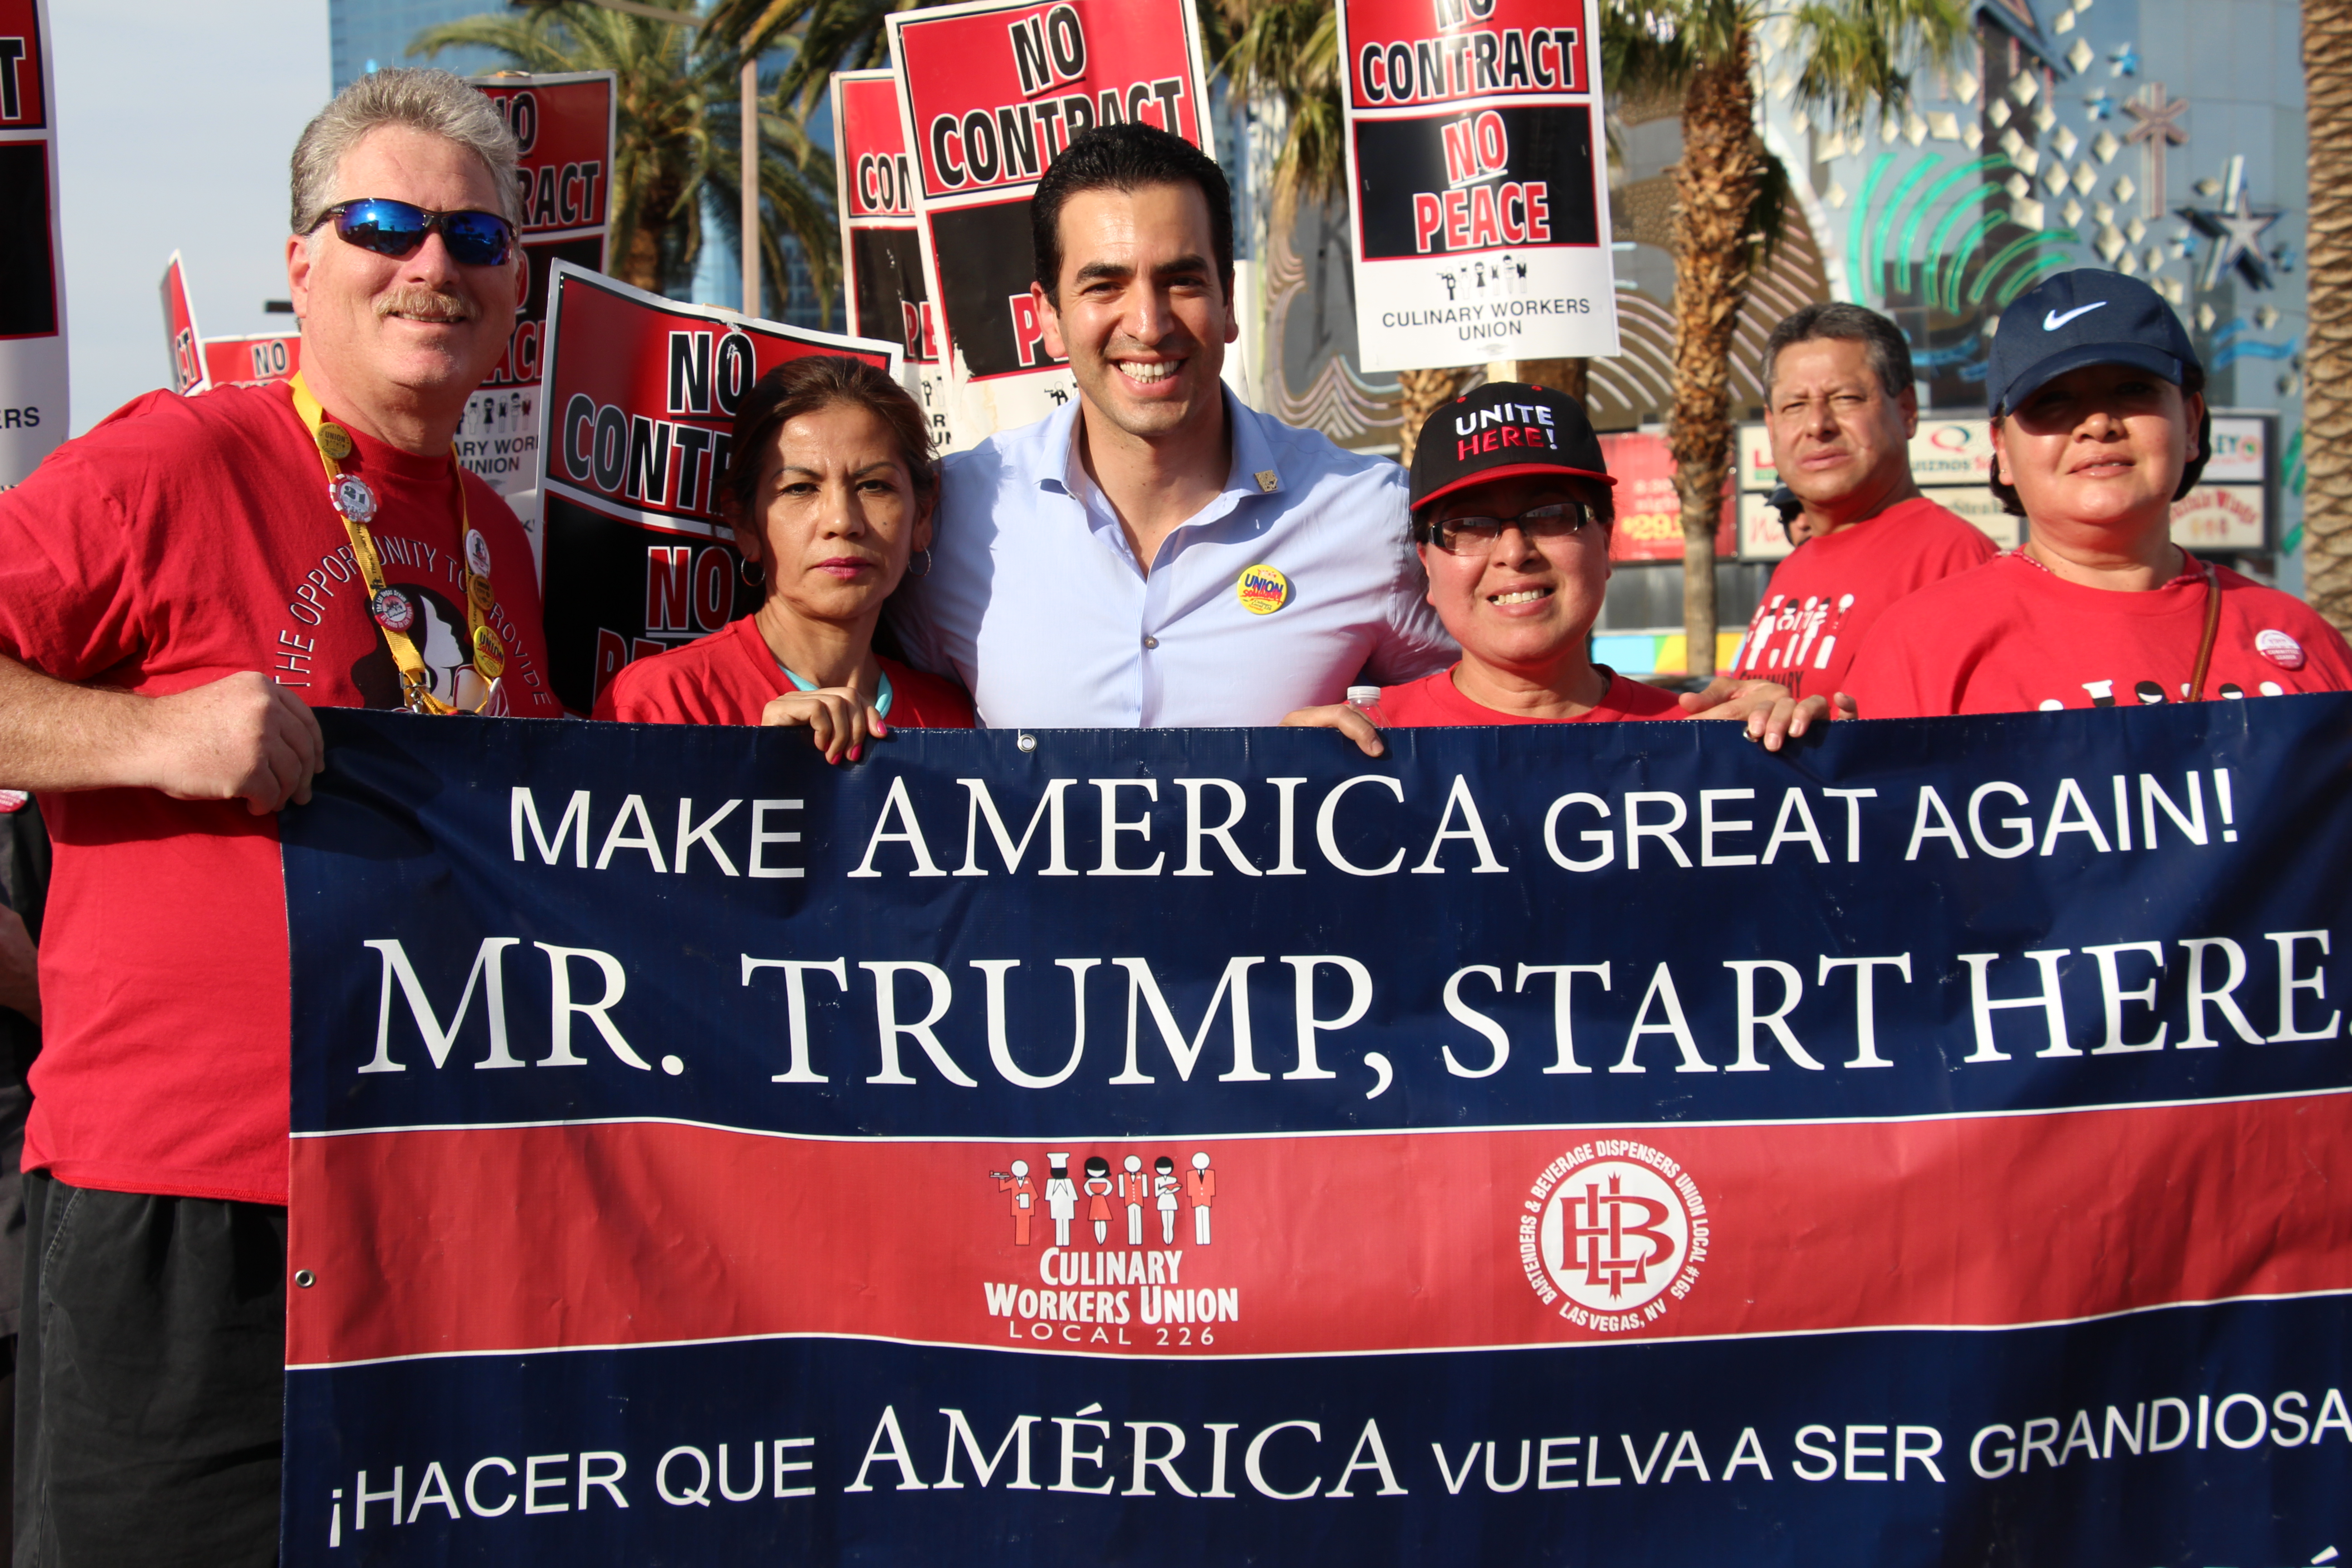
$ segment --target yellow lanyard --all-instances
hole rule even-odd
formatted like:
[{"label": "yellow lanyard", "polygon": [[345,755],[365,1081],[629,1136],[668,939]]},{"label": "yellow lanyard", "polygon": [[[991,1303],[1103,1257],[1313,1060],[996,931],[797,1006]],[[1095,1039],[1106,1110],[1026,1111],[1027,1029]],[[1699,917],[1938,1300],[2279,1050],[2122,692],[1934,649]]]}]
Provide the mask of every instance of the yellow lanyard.
[{"label": "yellow lanyard", "polygon": [[417,614],[408,597],[387,587],[368,524],[377,509],[373,492],[362,478],[343,475],[338,461],[355,449],[351,434],[325,419],[323,410],[299,373],[289,380],[295,408],[313,438],[327,478],[329,500],[346,527],[355,561],[369,592],[369,607],[401,674],[404,706],[413,711],[441,714],[480,710],[495,691],[507,658],[503,643],[490,624],[496,606],[487,541],[470,526],[461,469],[455,470],[461,548],[459,568],[467,616],[472,668],[483,689],[469,709],[435,697],[430,690],[431,677],[407,632]]}]

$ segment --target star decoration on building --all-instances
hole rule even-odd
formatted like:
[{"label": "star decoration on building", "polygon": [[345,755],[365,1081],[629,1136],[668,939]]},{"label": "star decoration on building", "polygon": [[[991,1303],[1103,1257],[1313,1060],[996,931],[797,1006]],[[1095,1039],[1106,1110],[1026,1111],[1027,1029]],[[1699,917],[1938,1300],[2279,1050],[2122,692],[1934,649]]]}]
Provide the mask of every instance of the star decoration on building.
[{"label": "star decoration on building", "polygon": [[2105,121],[2111,119],[2116,107],[2116,100],[2104,88],[2084,100],[2090,118],[2094,121]]},{"label": "star decoration on building", "polygon": [[2110,55],[2112,75],[2117,78],[2136,76],[2138,68],[2138,58],[2135,46],[2126,44],[2114,50]]},{"label": "star decoration on building", "polygon": [[2224,272],[2234,268],[2250,286],[2258,289],[2273,287],[2273,263],[2265,251],[2263,236],[2284,215],[2276,208],[2255,208],[2251,205],[2245,188],[2243,154],[2231,156],[2222,184],[2221,205],[2216,208],[2182,207],[2176,214],[2215,242],[2208,251],[2199,287],[2210,290],[2218,285]]},{"label": "star decoration on building", "polygon": [[2152,218],[2160,213],[2167,188],[2165,149],[2187,143],[2189,132],[2179,123],[2180,116],[2189,106],[2186,99],[2168,99],[2163,82],[2154,82],[2144,88],[2123,106],[2136,122],[2124,138],[2126,144],[2141,144],[2147,161],[2146,215]]}]

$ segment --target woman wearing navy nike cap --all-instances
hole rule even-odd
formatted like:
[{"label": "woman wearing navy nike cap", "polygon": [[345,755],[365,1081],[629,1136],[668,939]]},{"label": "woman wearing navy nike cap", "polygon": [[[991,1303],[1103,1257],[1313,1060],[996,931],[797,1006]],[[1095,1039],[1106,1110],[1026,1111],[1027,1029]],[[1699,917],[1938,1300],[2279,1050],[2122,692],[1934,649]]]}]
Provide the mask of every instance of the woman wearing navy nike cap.
[{"label": "woman wearing navy nike cap", "polygon": [[1857,654],[1847,685],[1864,719],[2147,704],[2352,689],[2352,654],[2341,636],[2300,600],[2188,553],[2171,541],[2170,507],[2195,484],[2211,450],[2202,368],[2178,316],[2148,285],[2113,272],[2084,268],[2053,276],[2018,299],[2001,315],[1990,350],[1987,381],[1995,461],[1990,488],[2006,510],[2027,520],[2027,541],[2017,550],[1919,590],[1874,628]]}]

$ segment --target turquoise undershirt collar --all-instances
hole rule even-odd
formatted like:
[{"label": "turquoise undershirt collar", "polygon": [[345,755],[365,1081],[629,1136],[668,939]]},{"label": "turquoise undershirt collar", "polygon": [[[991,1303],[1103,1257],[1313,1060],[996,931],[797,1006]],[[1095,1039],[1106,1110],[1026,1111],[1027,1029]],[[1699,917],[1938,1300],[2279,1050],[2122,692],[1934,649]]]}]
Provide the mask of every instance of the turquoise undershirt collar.
[{"label": "turquoise undershirt collar", "polygon": [[[894,695],[891,682],[886,671],[879,671],[879,689],[875,709],[877,714],[887,720],[890,711]],[[797,690],[806,692],[820,689],[817,686],[778,660],[777,665]]]}]

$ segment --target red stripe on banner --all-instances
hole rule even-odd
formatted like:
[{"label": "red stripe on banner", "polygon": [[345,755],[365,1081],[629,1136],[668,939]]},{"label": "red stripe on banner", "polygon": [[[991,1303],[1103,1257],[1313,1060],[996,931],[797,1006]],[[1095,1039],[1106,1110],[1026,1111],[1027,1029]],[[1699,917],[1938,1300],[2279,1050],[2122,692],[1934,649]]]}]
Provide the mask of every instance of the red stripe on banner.
[{"label": "red stripe on banner", "polygon": [[[1144,1354],[1360,1352],[1901,1326],[1993,1326],[2064,1320],[2183,1301],[2352,1289],[2352,1097],[2334,1097],[1927,1121],[1007,1143],[809,1141],[656,1123],[360,1134],[295,1141],[289,1266],[314,1282],[289,1291],[289,1362],[299,1366],[425,1354],[812,1333]],[[1171,1210],[1152,1184],[1161,1155],[1173,1164]],[[1055,1191],[1047,1155],[1067,1154],[1069,1192]],[[1140,1192],[1119,1185],[1129,1154],[1142,1161]]]}]

